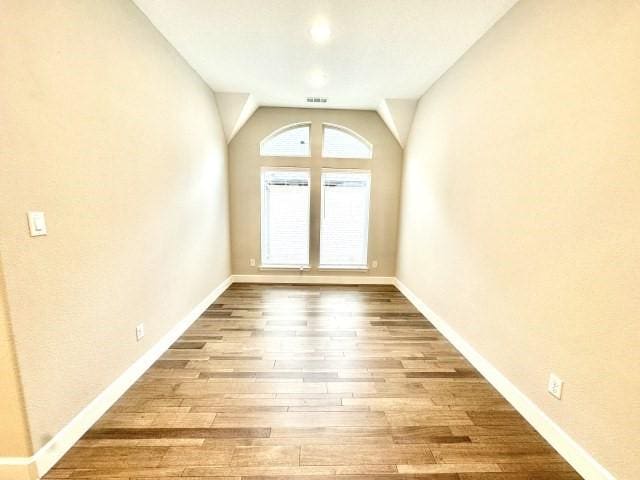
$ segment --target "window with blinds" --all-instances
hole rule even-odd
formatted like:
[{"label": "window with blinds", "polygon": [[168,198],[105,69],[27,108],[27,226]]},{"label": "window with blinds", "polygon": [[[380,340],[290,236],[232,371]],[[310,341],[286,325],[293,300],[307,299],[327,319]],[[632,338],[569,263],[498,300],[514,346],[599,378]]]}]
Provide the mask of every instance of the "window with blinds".
[{"label": "window with blinds", "polygon": [[366,268],[368,239],[370,186],[371,175],[369,171],[339,170],[323,170],[321,181],[321,203],[320,267],[337,267]]},{"label": "window with blinds", "polygon": [[263,266],[307,266],[309,262],[309,228],[310,206],[310,169],[263,168],[262,172],[261,233],[261,258]]},{"label": "window with blinds", "polygon": [[310,124],[304,123],[291,125],[278,130],[267,137],[260,144],[260,156],[266,156],[310,157],[310,147],[309,143],[310,131]]},{"label": "window with blinds", "polygon": [[372,159],[372,146],[362,138],[345,128],[332,125],[324,125],[323,133],[322,156],[326,158],[351,158]]}]

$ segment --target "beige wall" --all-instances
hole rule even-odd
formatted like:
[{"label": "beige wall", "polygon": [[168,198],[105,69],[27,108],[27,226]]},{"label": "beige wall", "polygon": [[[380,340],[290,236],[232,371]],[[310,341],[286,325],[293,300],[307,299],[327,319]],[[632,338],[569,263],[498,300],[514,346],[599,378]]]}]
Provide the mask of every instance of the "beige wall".
[{"label": "beige wall", "polygon": [[[0,35],[0,102],[2,106],[0,149],[0,251],[3,257],[6,288],[33,445],[37,450],[229,275],[228,203],[226,147],[212,92],[129,0],[36,1],[2,0]],[[25,214],[29,210],[46,212],[49,236],[29,238]],[[135,325],[144,321],[147,336],[136,344]]]},{"label": "beige wall", "polygon": [[0,442],[0,457],[21,457],[30,455],[31,447],[18,369],[16,361],[10,322],[9,309],[7,302],[2,267],[0,259],[0,393]]},{"label": "beige wall", "polygon": [[[389,276],[395,273],[398,210],[402,149],[376,112],[369,111],[280,108],[263,108],[258,110],[237,134],[229,145],[232,258],[232,269],[234,274],[292,274],[291,270],[260,270],[260,170],[262,166],[291,166],[311,168],[311,207],[310,260],[313,269],[303,275],[338,275]],[[377,259],[380,266],[365,273],[326,271],[318,271],[320,223],[320,175],[322,167],[339,168],[367,169],[372,171],[369,241],[368,253],[369,263]],[[259,142],[277,129],[288,124],[311,121],[311,158],[259,157]],[[342,125],[360,134],[373,144],[373,156],[372,160],[344,159],[322,159],[321,154],[323,122]],[[256,259],[256,267],[248,266],[251,258]]]},{"label": "beige wall", "polygon": [[[590,453],[621,480],[639,479],[638,440],[640,433],[640,331],[638,320],[640,301],[640,3],[634,0],[602,1],[522,0],[421,98],[405,155],[398,267],[398,277]],[[555,372],[566,382],[563,399],[558,402],[545,391],[549,372]]]}]

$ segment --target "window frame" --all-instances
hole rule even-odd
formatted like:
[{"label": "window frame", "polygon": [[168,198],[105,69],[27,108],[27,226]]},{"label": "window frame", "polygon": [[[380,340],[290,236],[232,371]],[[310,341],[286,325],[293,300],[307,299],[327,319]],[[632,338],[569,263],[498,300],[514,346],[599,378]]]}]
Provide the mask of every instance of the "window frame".
[{"label": "window frame", "polygon": [[[297,122],[283,126],[273,131],[259,142],[259,156],[267,158],[311,158],[312,154],[311,149],[311,133],[312,121],[305,121],[301,122]],[[275,137],[289,130],[301,127],[307,126],[309,134],[307,146],[308,146],[308,154],[302,155],[292,155],[270,154],[263,154],[263,146],[269,141]]]},{"label": "window frame", "polygon": [[[260,231],[260,270],[281,269],[308,270],[311,268],[310,261],[311,235],[311,168],[307,167],[296,167],[262,166],[260,172]],[[306,172],[308,180],[307,209],[308,224],[307,237],[307,264],[277,264],[265,263],[264,252],[265,254],[265,243],[263,234],[265,231],[265,174],[270,171],[291,171]]]},{"label": "window frame", "polygon": [[[323,122],[322,125],[322,139],[321,158],[334,159],[348,159],[369,160],[373,160],[373,144],[361,135],[354,131],[344,126],[336,124]],[[364,157],[352,156],[330,156],[325,153],[326,137],[325,132],[327,128],[338,130],[357,139],[369,148],[369,156]]]},{"label": "window frame", "polygon": [[[319,227],[320,232],[318,244],[318,270],[342,270],[365,271],[369,270],[368,258],[369,250],[369,231],[371,227],[370,221],[371,215],[372,169],[340,168],[323,167],[321,170],[320,181],[320,204],[321,202]],[[340,173],[353,173],[368,174],[369,178],[366,217],[366,228],[364,234],[364,257],[365,263],[361,265],[353,265],[325,264],[321,263],[322,255],[322,235],[325,213],[325,203],[324,198],[325,194],[324,179],[324,174],[333,172]]]}]

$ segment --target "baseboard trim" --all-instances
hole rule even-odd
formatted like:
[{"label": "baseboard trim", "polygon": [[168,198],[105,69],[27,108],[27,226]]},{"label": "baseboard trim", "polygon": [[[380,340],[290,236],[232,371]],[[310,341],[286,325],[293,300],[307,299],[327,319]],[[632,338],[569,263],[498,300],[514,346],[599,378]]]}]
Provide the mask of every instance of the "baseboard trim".
[{"label": "baseboard trim", "polygon": [[417,295],[396,277],[293,275],[231,275],[219,285],[158,342],[102,392],[47,443],[31,457],[0,457],[0,480],[33,480],[42,477],[126,391],[232,283],[363,284],[374,284],[395,285],[416,308],[428,318],[433,324],[556,450],[587,480],[616,480],[613,476],[497,369],[476,350],[444,320],[427,306]]},{"label": "baseboard trim", "polygon": [[308,275],[304,274],[266,275],[232,275],[232,283],[253,283],[276,284],[282,283],[305,284],[337,284],[344,285],[367,284],[371,284],[394,285],[395,277],[359,275]]},{"label": "baseboard trim", "polygon": [[428,307],[415,293],[399,280],[395,278],[394,284],[403,294],[460,352],[550,444],[575,470],[587,480],[615,480],[614,476],[601,465],[571,437],[564,431],[531,400],[511,382],[501,372],[479,353],[441,317]]},{"label": "baseboard trim", "polygon": [[213,290],[159,341],[154,345],[91,402],[46,444],[42,447],[31,457],[0,457],[0,480],[8,479],[15,480],[30,480],[44,476],[80,438],[182,334],[233,282],[230,276]]}]

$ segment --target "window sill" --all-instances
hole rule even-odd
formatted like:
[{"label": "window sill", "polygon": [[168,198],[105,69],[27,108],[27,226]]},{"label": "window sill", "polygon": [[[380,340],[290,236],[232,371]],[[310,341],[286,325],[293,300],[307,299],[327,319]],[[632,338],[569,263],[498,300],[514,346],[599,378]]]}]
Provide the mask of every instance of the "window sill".
[{"label": "window sill", "polygon": [[364,265],[360,266],[356,265],[347,265],[343,266],[339,265],[320,265],[317,270],[330,271],[332,270],[337,271],[341,271],[345,270],[366,272],[369,271],[368,266]]},{"label": "window sill", "polygon": [[[275,154],[269,155],[261,154],[259,155],[263,158],[311,158],[311,154],[305,155],[281,155]],[[278,167],[273,167],[276,168]]]},{"label": "window sill", "polygon": [[311,269],[310,265],[261,265],[258,270],[292,270],[301,271],[299,270],[307,271]]},{"label": "window sill", "polygon": [[372,156],[368,157],[342,156],[343,157],[332,156],[328,156],[323,154],[321,158],[328,160],[372,160]]}]

